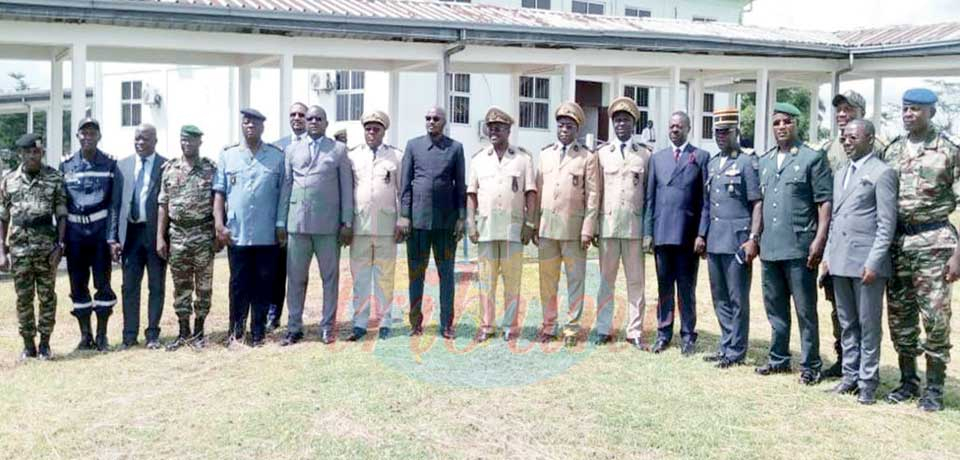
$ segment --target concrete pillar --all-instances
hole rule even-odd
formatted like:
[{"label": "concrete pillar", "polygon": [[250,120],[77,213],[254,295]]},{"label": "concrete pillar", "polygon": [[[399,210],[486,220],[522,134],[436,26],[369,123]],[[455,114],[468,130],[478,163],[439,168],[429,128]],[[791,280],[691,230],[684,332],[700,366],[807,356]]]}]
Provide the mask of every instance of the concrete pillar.
[{"label": "concrete pillar", "polygon": [[436,81],[437,85],[436,105],[443,108],[449,115],[449,88],[448,88],[446,75],[448,72],[449,62],[447,58],[443,57],[437,61]]},{"label": "concrete pillar", "polygon": [[575,101],[576,95],[576,64],[565,64],[563,67],[561,99],[564,102],[571,101]]},{"label": "concrete pillar", "polygon": [[[229,113],[227,118],[229,127],[228,132],[228,139],[231,143],[239,141],[239,113],[240,108],[238,90],[238,69],[228,68],[226,71],[228,76],[227,80],[228,88],[228,101]],[[203,130],[203,125],[199,127]]]},{"label": "concrete pillar", "polygon": [[873,110],[871,118],[877,132],[881,132],[882,112],[883,104],[882,77],[878,76],[873,79],[874,86],[873,87]]},{"label": "concrete pillar", "polygon": [[280,55],[279,70],[279,121],[279,138],[292,134],[289,123],[285,122],[288,108],[293,104],[293,97],[292,93],[294,62],[294,58],[292,54],[287,53]]},{"label": "concrete pillar", "polygon": [[[511,129],[510,144],[519,144],[520,140],[519,138],[520,130],[519,124],[520,114],[520,100],[519,91],[520,93],[519,81],[521,74],[515,71],[510,74],[509,93],[509,105],[506,110],[514,118],[515,122]],[[534,148],[528,148],[529,151],[538,153]]]},{"label": "concrete pillar", "polygon": [[239,66],[238,75],[238,100],[240,109],[250,107],[251,101],[252,69],[250,66]]},{"label": "concrete pillar", "polygon": [[29,134],[34,132],[34,107],[30,104],[26,104],[27,110],[27,125],[26,130]]},{"label": "concrete pillar", "polygon": [[694,79],[692,95],[692,104],[690,104],[692,109],[691,118],[691,134],[690,138],[693,144],[697,146],[701,146],[703,138],[703,122],[704,82],[702,76]]},{"label": "concrete pillar", "polygon": [[398,148],[404,148],[398,144],[400,141],[399,137],[401,121],[399,100],[400,92],[400,71],[393,70],[388,72],[388,98],[387,111],[390,118],[391,126],[387,133],[387,142],[392,145]]},{"label": "concrete pillar", "polygon": [[671,113],[677,111],[682,110],[680,94],[680,67],[675,66],[670,69],[668,100],[668,111]]},{"label": "concrete pillar", "polygon": [[754,136],[754,148],[757,153],[761,154],[766,151],[768,126],[770,126],[769,114],[768,110],[769,104],[769,70],[764,68],[757,72],[756,96]]},{"label": "concrete pillar", "polygon": [[93,105],[92,110],[94,118],[101,121],[103,120],[103,107],[104,103],[103,96],[103,80],[102,63],[98,62],[93,63],[94,69],[94,81],[92,82],[93,90]]},{"label": "concrete pillar", "polygon": [[50,100],[46,123],[46,142],[47,146],[46,157],[46,162],[49,166],[57,168],[61,162],[63,153],[63,66],[57,50],[51,52],[51,61]]},{"label": "concrete pillar", "polygon": [[809,119],[809,123],[808,142],[812,145],[818,142],[819,134],[819,84],[815,84],[810,87],[811,94],[810,98]]},{"label": "concrete pillar", "polygon": [[[71,48],[71,68],[72,72],[71,87],[71,128],[77,127],[79,123],[86,115],[86,77],[87,47],[85,43],[74,43]],[[79,149],[78,139],[73,135],[71,142],[71,148],[74,152]]]},{"label": "concrete pillar", "polygon": [[[832,72],[831,77],[831,101],[839,93],[840,81],[840,74],[837,72]],[[836,121],[836,117],[835,110],[833,109],[831,103],[831,108],[829,112],[830,116],[831,124],[831,138],[836,138],[838,133],[838,127]]]}]

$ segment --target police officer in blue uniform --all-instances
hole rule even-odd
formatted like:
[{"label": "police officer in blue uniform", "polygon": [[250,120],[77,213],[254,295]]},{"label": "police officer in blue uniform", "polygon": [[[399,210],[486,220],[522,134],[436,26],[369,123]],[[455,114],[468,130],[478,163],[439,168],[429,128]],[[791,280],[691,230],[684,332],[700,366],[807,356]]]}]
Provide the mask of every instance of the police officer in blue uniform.
[{"label": "police officer in blue uniform", "polygon": [[759,235],[761,223],[762,199],[759,183],[758,158],[751,152],[744,152],[739,145],[739,115],[737,109],[723,109],[714,112],[714,136],[720,152],[708,161],[703,214],[709,217],[705,236],[708,266],[712,297],[721,332],[719,346],[717,352],[704,358],[707,362],[715,362],[718,368],[728,368],[743,363],[748,345],[749,317],[749,298],[753,259],[759,254]]},{"label": "police officer in blue uniform", "polygon": [[[77,350],[93,350],[104,351],[108,350],[107,325],[117,298],[110,285],[111,260],[119,262],[120,248],[118,233],[118,219],[122,193],[122,178],[115,159],[97,148],[101,136],[99,123],[95,119],[87,117],[80,121],[77,133],[80,149],[64,161],[60,166],[66,185],[68,217],[66,231],[65,248],[73,308],[71,314],[78,319],[81,337]],[[94,342],[90,317],[95,313],[97,317],[96,338]],[[92,272],[95,294],[91,297],[88,284]]]}]

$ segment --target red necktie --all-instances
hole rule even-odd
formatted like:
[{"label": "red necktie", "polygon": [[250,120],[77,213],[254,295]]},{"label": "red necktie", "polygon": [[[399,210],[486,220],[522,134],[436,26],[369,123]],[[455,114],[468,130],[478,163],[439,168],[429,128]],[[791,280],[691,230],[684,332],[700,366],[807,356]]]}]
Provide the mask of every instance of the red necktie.
[{"label": "red necktie", "polygon": [[679,162],[681,151],[678,147],[675,151],[675,162]]}]

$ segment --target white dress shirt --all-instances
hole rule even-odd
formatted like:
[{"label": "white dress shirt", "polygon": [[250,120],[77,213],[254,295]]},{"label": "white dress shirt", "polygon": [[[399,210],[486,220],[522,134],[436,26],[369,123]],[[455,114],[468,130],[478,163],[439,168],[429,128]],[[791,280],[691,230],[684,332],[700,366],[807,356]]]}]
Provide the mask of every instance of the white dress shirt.
[{"label": "white dress shirt", "polygon": [[146,222],[146,203],[150,186],[153,165],[157,154],[153,153],[144,160],[138,154],[136,159],[133,179],[134,183],[134,188],[133,193],[136,193],[136,179],[139,177],[141,168],[147,168],[144,173],[142,186],[140,190],[139,203],[139,220],[135,221],[129,220],[135,223],[142,223]]}]

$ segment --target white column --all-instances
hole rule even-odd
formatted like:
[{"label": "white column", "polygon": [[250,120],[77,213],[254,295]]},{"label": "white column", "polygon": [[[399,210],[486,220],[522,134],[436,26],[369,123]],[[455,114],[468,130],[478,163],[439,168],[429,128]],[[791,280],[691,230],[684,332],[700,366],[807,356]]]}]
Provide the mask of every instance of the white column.
[{"label": "white column", "polygon": [[[622,77],[618,74],[614,74],[610,84],[610,93],[609,102],[624,95],[624,85],[622,81]],[[608,139],[614,139],[616,135],[615,135],[613,127],[613,118],[611,113],[608,113],[609,128],[608,129]]]},{"label": "white column", "polygon": [[292,54],[286,53],[280,56],[279,67],[279,84],[280,88],[279,107],[279,132],[281,138],[292,133],[288,122],[281,121],[286,119],[287,110],[293,103],[292,86],[294,63],[294,59]]},{"label": "white column", "polygon": [[657,87],[657,105],[656,118],[654,124],[654,132],[656,136],[655,146],[667,146],[667,138],[669,120],[671,113],[671,109],[669,93],[672,92],[670,88]]},{"label": "white column", "polygon": [[[521,76],[519,72],[513,71],[510,75],[510,82],[508,86],[509,96],[510,103],[506,110],[515,119],[515,124],[511,127],[510,144],[519,144],[520,125],[519,127],[520,111],[519,80]],[[535,152],[534,148],[528,148],[528,151]],[[540,154],[537,150],[535,154]],[[534,146],[526,146],[529,147],[536,147]]]},{"label": "white column", "polygon": [[92,82],[93,88],[93,105],[92,110],[94,118],[101,121],[103,120],[103,92],[102,63],[98,62],[93,63],[94,69],[94,81]]},{"label": "white column", "polygon": [[680,99],[680,67],[675,66],[670,69],[668,101],[668,109],[671,113],[676,111],[683,110]]},{"label": "white column", "polygon": [[[228,138],[229,142],[235,142],[239,140],[239,130],[238,113],[240,109],[238,94],[238,74],[237,69],[231,68],[226,69],[227,75],[228,93],[228,109],[229,113],[227,118],[229,127],[228,132]],[[200,126],[201,130],[205,127]]]},{"label": "white column", "polygon": [[812,145],[818,142],[819,132],[819,84],[815,84],[810,87],[811,94],[810,98],[809,117],[809,128],[808,139],[810,144]]},{"label": "white column", "polygon": [[51,61],[50,100],[46,122],[46,143],[47,147],[46,162],[49,166],[57,168],[61,162],[63,146],[63,65],[60,59],[58,50],[54,50],[51,54]]},{"label": "white column", "polygon": [[238,96],[239,108],[241,109],[250,107],[251,101],[252,67],[244,65],[239,67],[238,74]]},{"label": "white column", "polygon": [[393,70],[388,72],[388,98],[387,111],[390,118],[391,125],[387,135],[387,142],[392,145],[398,148],[403,148],[403,146],[399,146],[399,138],[401,117],[399,112],[400,80],[400,71]]},{"label": "white column", "polygon": [[447,80],[446,75],[448,72],[448,63],[446,59],[442,58],[437,61],[436,82],[437,86],[436,105],[443,108],[447,113],[449,110],[449,102],[448,97],[449,91],[447,87]]},{"label": "white column", "polygon": [[766,151],[768,126],[770,122],[768,109],[769,89],[769,73],[768,69],[761,69],[757,73],[755,117],[754,136],[754,148],[758,155]]},{"label": "white column", "polygon": [[882,77],[878,76],[873,79],[874,86],[873,89],[873,106],[872,121],[875,126],[876,131],[879,133],[881,130],[883,99],[882,82]]},{"label": "white column", "polygon": [[562,90],[561,95],[562,102],[575,101],[576,95],[576,64],[564,64],[563,69],[562,82],[561,86]]},{"label": "white column", "polygon": [[34,108],[32,104],[26,104],[27,108],[27,125],[26,130],[29,134],[34,132]]},{"label": "white column", "polygon": [[[831,79],[831,101],[839,93],[840,81],[840,74],[836,72],[832,72]],[[836,138],[838,133],[838,127],[836,122],[836,118],[835,109],[833,109],[831,103],[831,108],[829,112],[831,123],[831,138]]]},{"label": "white column", "polygon": [[694,145],[700,147],[702,142],[703,114],[704,84],[702,76],[694,79],[692,92],[693,98],[692,104],[691,125],[692,134],[691,139]]},{"label": "white column", "polygon": [[[74,43],[71,48],[71,68],[72,72],[71,93],[71,128],[75,128],[86,115],[86,79],[87,47],[85,43]],[[77,150],[79,146],[76,136],[73,136],[71,142],[72,150]]]}]

